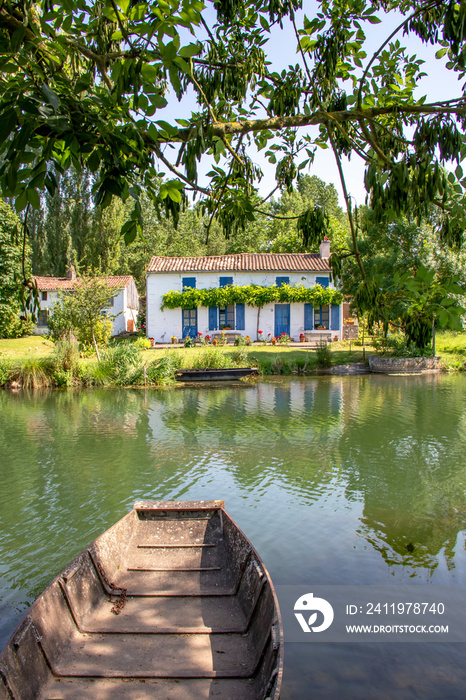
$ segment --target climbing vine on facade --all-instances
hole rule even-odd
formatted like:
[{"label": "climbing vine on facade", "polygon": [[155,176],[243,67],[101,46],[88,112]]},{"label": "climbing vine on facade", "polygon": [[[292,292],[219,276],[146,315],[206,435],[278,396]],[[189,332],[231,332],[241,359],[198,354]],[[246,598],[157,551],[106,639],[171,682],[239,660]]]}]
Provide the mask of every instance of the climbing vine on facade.
[{"label": "climbing vine on facade", "polygon": [[242,303],[252,307],[261,307],[269,303],[309,303],[315,306],[334,304],[342,304],[343,294],[337,290],[323,287],[317,284],[310,287],[305,287],[301,285],[294,287],[288,285],[274,286],[245,285],[241,286],[232,285],[225,287],[201,289],[193,288],[186,289],[182,292],[170,291],[162,297],[162,309],[167,308],[173,309],[177,308],[190,309],[199,307],[224,306],[236,303]]}]

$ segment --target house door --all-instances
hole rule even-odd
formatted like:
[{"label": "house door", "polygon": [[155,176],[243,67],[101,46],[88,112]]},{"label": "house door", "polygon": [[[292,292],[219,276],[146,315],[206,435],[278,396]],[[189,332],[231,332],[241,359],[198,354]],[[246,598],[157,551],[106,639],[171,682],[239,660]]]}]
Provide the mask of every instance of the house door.
[{"label": "house door", "polygon": [[277,337],[283,333],[290,334],[290,304],[275,304],[275,337]]},{"label": "house door", "polygon": [[195,338],[197,337],[197,309],[196,308],[192,309],[182,309],[182,337],[183,339],[188,336]]}]

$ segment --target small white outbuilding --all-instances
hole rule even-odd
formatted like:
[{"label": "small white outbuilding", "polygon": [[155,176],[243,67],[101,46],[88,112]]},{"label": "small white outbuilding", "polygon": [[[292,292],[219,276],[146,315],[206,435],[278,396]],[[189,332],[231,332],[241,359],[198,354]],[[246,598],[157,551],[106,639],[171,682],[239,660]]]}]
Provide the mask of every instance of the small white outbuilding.
[{"label": "small white outbuilding", "polygon": [[159,343],[169,343],[172,335],[181,340],[187,336],[195,337],[201,333],[205,336],[225,328],[254,340],[287,333],[293,340],[298,340],[301,334],[318,339],[323,336],[331,340],[342,339],[342,310],[340,304],[313,307],[310,303],[271,303],[259,308],[240,303],[217,307],[200,307],[189,309],[163,307],[163,296],[170,292],[181,292],[187,288],[207,289],[235,285],[281,286],[285,284],[295,287],[301,285],[307,287],[319,285],[336,289],[331,279],[329,262],[330,252],[330,241],[324,240],[321,244],[319,254],[254,254],[248,253],[218,256],[192,257],[170,257],[154,256],[148,264],[146,282],[146,320],[147,336]]},{"label": "small white outbuilding", "polygon": [[[102,310],[103,315],[107,313],[116,316],[113,322],[112,336],[117,335],[123,331],[136,331],[139,308],[139,297],[133,276],[105,276],[98,278],[105,282],[111,290],[115,291],[115,295],[109,299],[109,307]],[[40,309],[34,333],[43,335],[48,333],[48,320],[53,304],[57,301],[58,291],[63,290],[72,292],[78,279],[72,267],[64,278],[34,276],[39,293]]]}]

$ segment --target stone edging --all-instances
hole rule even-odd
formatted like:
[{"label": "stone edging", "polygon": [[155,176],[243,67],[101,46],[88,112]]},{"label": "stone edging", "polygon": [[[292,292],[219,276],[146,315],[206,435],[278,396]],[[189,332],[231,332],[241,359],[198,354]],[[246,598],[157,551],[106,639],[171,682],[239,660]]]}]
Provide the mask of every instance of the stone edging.
[{"label": "stone edging", "polygon": [[414,357],[408,358],[387,358],[371,355],[369,358],[369,364],[370,372],[375,373],[400,373],[423,372],[441,372],[440,357],[431,358]]}]

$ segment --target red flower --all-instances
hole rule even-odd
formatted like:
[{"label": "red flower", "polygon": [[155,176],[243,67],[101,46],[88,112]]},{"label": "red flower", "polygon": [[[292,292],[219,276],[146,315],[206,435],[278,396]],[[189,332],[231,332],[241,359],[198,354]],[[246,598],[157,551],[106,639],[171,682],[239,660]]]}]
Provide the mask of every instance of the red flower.
[{"label": "red flower", "polygon": [[203,335],[201,331],[200,333],[199,330],[197,334],[200,336],[202,336]]}]

